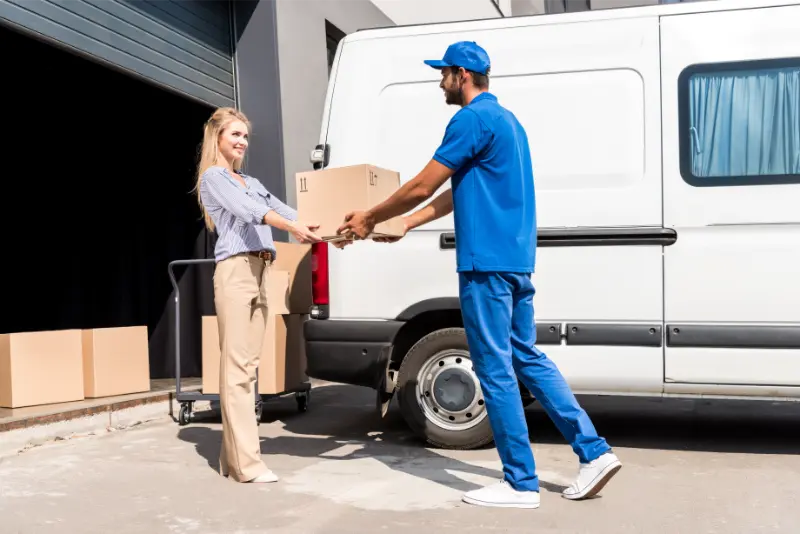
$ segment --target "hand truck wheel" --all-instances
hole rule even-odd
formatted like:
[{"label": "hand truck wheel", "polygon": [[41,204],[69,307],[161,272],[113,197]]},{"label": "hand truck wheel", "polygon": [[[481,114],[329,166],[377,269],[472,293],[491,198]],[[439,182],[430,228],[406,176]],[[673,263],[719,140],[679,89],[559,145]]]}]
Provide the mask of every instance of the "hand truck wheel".
[{"label": "hand truck wheel", "polygon": [[260,425],[263,413],[263,401],[259,400],[256,403],[255,410],[256,420],[258,425]]},{"label": "hand truck wheel", "polygon": [[189,424],[192,420],[191,407],[191,403],[185,402],[181,404],[178,418],[178,422],[180,426],[185,426]]},{"label": "hand truck wheel", "polygon": [[310,401],[310,392],[303,391],[305,392],[300,392],[296,393],[296,400],[299,413],[300,412],[305,412],[308,410],[308,406]]}]

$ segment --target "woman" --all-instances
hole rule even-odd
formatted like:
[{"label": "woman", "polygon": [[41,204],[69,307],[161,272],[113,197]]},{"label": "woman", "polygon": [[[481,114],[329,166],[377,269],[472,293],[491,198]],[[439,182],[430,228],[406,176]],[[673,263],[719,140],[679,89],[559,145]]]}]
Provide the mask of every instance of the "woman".
[{"label": "woman", "polygon": [[266,288],[271,265],[276,253],[270,227],[288,231],[301,243],[312,243],[321,240],[313,232],[317,225],[297,222],[296,212],[269,193],[257,179],[243,174],[240,170],[248,144],[250,125],[243,113],[231,108],[221,108],[216,110],[206,124],[197,176],[198,199],[208,230],[217,230],[218,238],[215,250],[214,297],[217,314],[221,354],[220,365],[220,401],[222,416],[223,436],[220,457],[220,473],[237,481],[261,483],[276,482],[279,478],[262,462],[256,418],[254,384],[265,332],[267,315]]}]

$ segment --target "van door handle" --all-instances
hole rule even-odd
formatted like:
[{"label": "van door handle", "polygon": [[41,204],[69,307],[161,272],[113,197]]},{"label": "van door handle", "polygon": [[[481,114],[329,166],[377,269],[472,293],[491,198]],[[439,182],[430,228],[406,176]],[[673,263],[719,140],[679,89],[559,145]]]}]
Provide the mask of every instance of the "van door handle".
[{"label": "van door handle", "polygon": [[455,233],[450,232],[440,234],[440,250],[456,249],[456,244]]}]

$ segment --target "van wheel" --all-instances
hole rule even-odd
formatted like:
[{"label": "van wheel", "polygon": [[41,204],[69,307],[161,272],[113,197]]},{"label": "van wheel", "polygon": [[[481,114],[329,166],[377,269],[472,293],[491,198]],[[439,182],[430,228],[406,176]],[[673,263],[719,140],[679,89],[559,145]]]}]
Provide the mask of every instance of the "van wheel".
[{"label": "van wheel", "polygon": [[402,414],[409,427],[419,436],[436,447],[451,449],[473,449],[492,442],[493,437],[478,379],[473,370],[464,328],[447,328],[430,333],[415,344],[403,359],[398,373],[397,390],[398,403]]}]

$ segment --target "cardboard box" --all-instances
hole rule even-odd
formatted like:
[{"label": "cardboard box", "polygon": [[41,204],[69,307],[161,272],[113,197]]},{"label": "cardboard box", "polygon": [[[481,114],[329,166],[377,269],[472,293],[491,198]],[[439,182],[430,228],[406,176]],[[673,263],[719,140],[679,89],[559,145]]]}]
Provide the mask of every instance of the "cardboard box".
[{"label": "cardboard box", "polygon": [[[202,357],[201,361],[202,383],[203,393],[219,394],[219,369],[220,347],[217,320],[217,316],[202,316],[201,321],[201,345]],[[267,306],[269,315],[281,315],[290,313],[290,281],[293,273],[278,268],[274,263],[267,280]],[[296,250],[289,248],[287,256]],[[291,261],[287,258],[286,263],[291,267]]]},{"label": "cardboard box", "polygon": [[267,290],[267,301],[268,313],[281,314],[290,314],[289,305],[290,272],[279,270],[273,268],[268,275]]},{"label": "cardboard box", "polygon": [[[400,177],[398,172],[366,164],[296,173],[296,183],[298,214],[299,220],[319,223],[320,227],[317,232],[326,242],[344,239],[335,232],[344,222],[344,216],[351,211],[363,211],[371,208],[387,199],[400,188]],[[401,217],[395,217],[376,226],[370,238],[381,236],[402,236],[403,225]]]},{"label": "cardboard box", "polygon": [[[300,386],[307,380],[305,347],[303,335],[303,322],[309,318],[307,314],[269,314],[258,370],[259,393],[264,395],[282,393]],[[202,321],[202,386],[204,394],[219,394],[220,351],[217,316],[203,316]]]},{"label": "cardboard box", "polygon": [[82,330],[64,330],[58,331],[0,334],[0,407],[11,408],[84,400],[82,341]]},{"label": "cardboard box", "polygon": [[[312,268],[311,245],[276,242],[276,259],[271,269],[289,272],[288,313],[295,314],[308,314],[313,303],[312,292]],[[271,313],[282,313],[275,310],[270,310]]]},{"label": "cardboard box", "polygon": [[308,315],[300,314],[289,315],[269,315],[264,344],[259,365],[259,394],[277,394],[299,387],[307,380],[305,346],[303,334],[303,322],[308,319]]},{"label": "cardboard box", "polygon": [[94,398],[145,392],[150,390],[150,380],[148,334],[146,326],[135,326],[131,327],[92,329],[82,330],[83,364],[84,394],[86,398]]}]

